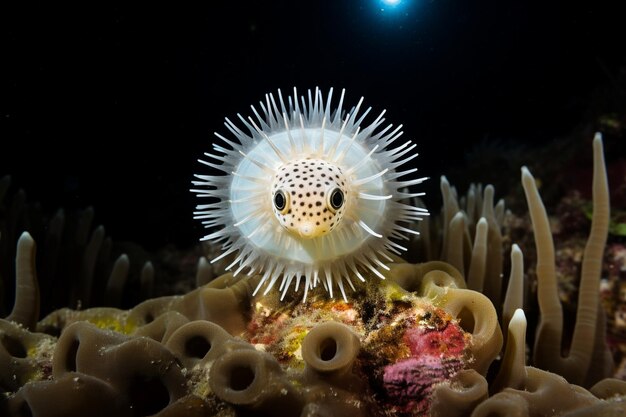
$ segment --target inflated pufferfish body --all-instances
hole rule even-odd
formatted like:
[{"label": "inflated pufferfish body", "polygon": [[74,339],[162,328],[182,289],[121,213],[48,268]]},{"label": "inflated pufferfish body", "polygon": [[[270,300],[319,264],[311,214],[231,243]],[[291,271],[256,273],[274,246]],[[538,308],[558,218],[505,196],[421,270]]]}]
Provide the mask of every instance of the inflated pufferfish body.
[{"label": "inflated pufferfish body", "polygon": [[266,284],[266,294],[281,277],[280,288],[283,297],[295,278],[295,291],[304,277],[304,296],[321,281],[332,297],[334,284],[338,286],[345,300],[344,280],[354,289],[351,276],[364,280],[361,272],[367,270],[383,278],[377,267],[388,268],[382,261],[391,261],[390,253],[398,254],[407,249],[391,239],[406,239],[405,233],[417,233],[407,226],[427,214],[426,210],[400,202],[423,193],[408,193],[407,187],[423,182],[425,178],[400,180],[417,169],[397,170],[418,155],[412,151],[416,145],[409,141],[395,147],[390,147],[402,134],[401,125],[392,130],[392,124],[378,131],[383,121],[384,110],[370,125],[360,126],[370,109],[358,115],[363,99],[349,112],[343,112],[343,90],[336,110],[331,110],[332,88],[325,102],[319,90],[299,98],[295,89],[292,97],[288,97],[287,106],[278,90],[278,103],[272,94],[266,95],[265,103],[259,103],[263,116],[252,106],[256,119],[238,116],[250,133],[246,133],[227,118],[224,126],[234,135],[236,141],[215,133],[227,146],[213,144],[214,153],[204,153],[207,157],[218,162],[199,160],[203,164],[222,171],[228,175],[195,175],[193,191],[200,197],[213,197],[220,201],[198,205],[193,217],[201,219],[206,228],[218,228],[202,239],[222,243],[223,253],[212,262],[232,254],[237,256],[227,269],[236,267],[234,273],[261,274],[262,278],[256,291]]}]

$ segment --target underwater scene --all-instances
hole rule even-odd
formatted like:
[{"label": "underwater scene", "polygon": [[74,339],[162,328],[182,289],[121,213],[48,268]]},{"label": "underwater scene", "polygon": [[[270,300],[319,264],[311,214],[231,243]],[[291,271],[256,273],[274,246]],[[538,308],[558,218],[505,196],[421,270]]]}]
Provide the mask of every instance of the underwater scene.
[{"label": "underwater scene", "polygon": [[177,417],[621,416],[626,414],[626,25],[615,4],[432,0],[283,1],[279,0],[165,5],[1,5],[0,12],[3,75],[0,79],[0,334],[0,417],[148,416]]}]

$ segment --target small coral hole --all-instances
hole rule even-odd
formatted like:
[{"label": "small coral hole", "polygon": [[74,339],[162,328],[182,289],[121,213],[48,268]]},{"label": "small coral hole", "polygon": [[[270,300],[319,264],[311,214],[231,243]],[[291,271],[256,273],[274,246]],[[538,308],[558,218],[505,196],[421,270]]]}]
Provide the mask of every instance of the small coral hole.
[{"label": "small coral hole", "polygon": [[168,406],[170,397],[169,392],[159,377],[150,377],[142,375],[138,375],[133,378],[129,386],[129,397],[133,412],[133,416],[140,417],[154,415]]},{"label": "small coral hole", "polygon": [[254,381],[255,377],[255,373],[249,366],[243,365],[239,365],[241,366],[236,366],[231,369],[230,376],[229,386],[232,390],[237,391],[242,391],[248,388]]},{"label": "small coral hole", "polygon": [[197,358],[201,359],[205,357],[207,353],[211,350],[211,343],[205,338],[201,336],[194,336],[185,341],[185,354],[189,357]]},{"label": "small coral hole", "polygon": [[460,326],[464,331],[468,333],[473,334],[475,326],[474,314],[470,310],[465,307],[463,307],[457,316]]},{"label": "small coral hole", "polygon": [[1,344],[4,348],[12,357],[19,358],[25,358],[27,355],[27,351],[22,342],[17,339],[5,334],[0,339]]},{"label": "small coral hole", "polygon": [[325,339],[320,343],[319,348],[319,356],[322,361],[329,361],[335,358],[337,354],[337,343],[335,339],[329,337]]},{"label": "small coral hole", "polygon": [[458,381],[455,387],[458,391],[468,391],[473,389],[477,385],[476,384],[469,380],[461,379],[463,380]]},{"label": "small coral hole", "polygon": [[71,372],[75,372],[77,369],[77,358],[78,350],[80,346],[80,341],[75,339],[71,343],[66,352],[65,359],[65,367],[66,371]]},{"label": "small coral hole", "polygon": [[154,316],[150,313],[146,313],[145,317],[144,315],[144,320],[145,324],[148,324],[154,321]]}]

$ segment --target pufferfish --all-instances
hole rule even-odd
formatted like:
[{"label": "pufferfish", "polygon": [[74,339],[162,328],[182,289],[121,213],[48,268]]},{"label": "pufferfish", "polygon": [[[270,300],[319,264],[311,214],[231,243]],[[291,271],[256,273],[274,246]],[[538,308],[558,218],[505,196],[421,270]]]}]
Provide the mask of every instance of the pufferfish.
[{"label": "pufferfish", "polygon": [[222,253],[211,262],[233,255],[234,259],[227,269],[234,269],[233,274],[262,275],[255,294],[264,286],[266,295],[279,279],[282,300],[293,282],[297,292],[303,279],[304,297],[321,282],[332,298],[335,285],[346,300],[344,281],[354,290],[353,277],[365,281],[363,273],[371,273],[385,279],[379,268],[389,269],[385,262],[392,262],[391,253],[399,255],[408,249],[397,242],[407,238],[407,234],[418,234],[410,225],[428,214],[427,210],[410,204],[410,198],[424,194],[408,192],[408,187],[422,183],[427,178],[410,178],[417,168],[400,169],[418,155],[411,140],[392,147],[402,134],[401,126],[380,128],[384,121],[385,110],[370,124],[361,126],[371,108],[360,113],[363,98],[348,112],[343,109],[345,90],[342,90],[336,110],[331,108],[333,88],[325,100],[319,88],[299,98],[295,88],[292,96],[288,96],[286,105],[279,89],[276,100],[273,94],[267,94],[259,105],[262,115],[251,105],[255,118],[238,116],[247,133],[226,117],[225,126],[234,138],[214,133],[224,143],[213,143],[213,152],[203,154],[209,159],[198,161],[227,175],[195,175],[193,192],[212,201],[198,206],[193,216],[213,231],[200,239],[221,243]]}]

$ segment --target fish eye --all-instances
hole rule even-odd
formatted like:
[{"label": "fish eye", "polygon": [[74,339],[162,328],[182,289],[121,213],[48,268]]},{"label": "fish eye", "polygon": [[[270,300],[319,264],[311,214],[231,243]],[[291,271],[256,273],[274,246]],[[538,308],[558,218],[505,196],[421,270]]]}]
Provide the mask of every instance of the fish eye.
[{"label": "fish eye", "polygon": [[285,191],[281,190],[279,190],[275,192],[273,199],[274,205],[277,210],[282,214],[283,214],[287,211],[288,201],[288,195],[283,192]]},{"label": "fish eye", "polygon": [[341,208],[344,202],[344,195],[341,189],[337,188],[336,188],[330,193],[329,200],[330,206],[332,210],[337,210]]}]

